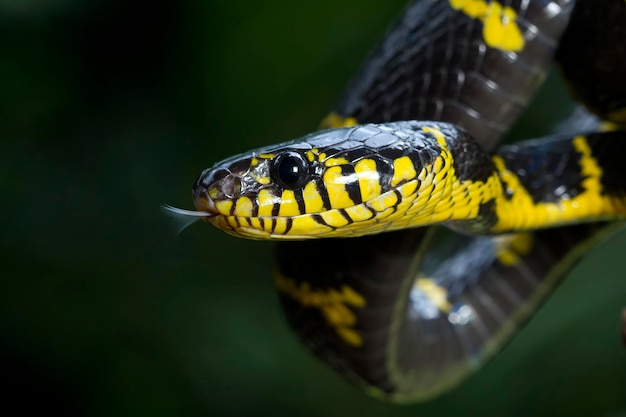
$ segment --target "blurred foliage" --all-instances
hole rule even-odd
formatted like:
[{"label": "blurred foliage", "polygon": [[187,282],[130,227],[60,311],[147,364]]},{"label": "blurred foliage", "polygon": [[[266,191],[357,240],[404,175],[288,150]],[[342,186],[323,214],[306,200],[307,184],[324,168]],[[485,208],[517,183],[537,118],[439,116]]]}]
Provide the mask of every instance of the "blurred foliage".
[{"label": "blurred foliage", "polygon": [[[441,416],[474,415],[492,416],[617,415],[626,408],[626,356],[617,339],[619,311],[626,299],[623,275],[626,237],[622,235],[595,249],[519,336],[491,364],[457,389],[428,404],[401,407],[382,403],[365,396],[306,353],[284,325],[269,276],[271,244],[233,239],[204,225],[195,225],[176,237],[158,208],[163,202],[190,208],[190,188],[199,171],[225,156],[257,146],[291,138],[313,130],[373,44],[402,7],[404,0],[385,2],[347,0],[307,4],[278,0],[269,2],[157,1],[0,0],[0,129],[1,248],[3,269],[0,293],[0,343],[3,378],[10,388],[3,390],[3,407],[27,415],[41,412],[96,416],[270,415],[275,416]],[[546,132],[546,123],[568,112],[560,83],[551,81],[516,132],[519,137]]]}]

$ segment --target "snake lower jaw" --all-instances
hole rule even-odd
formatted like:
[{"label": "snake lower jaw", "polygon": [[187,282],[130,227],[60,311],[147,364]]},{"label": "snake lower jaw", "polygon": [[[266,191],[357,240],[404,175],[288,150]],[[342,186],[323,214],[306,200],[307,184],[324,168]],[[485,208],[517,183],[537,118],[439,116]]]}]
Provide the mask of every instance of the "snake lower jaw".
[{"label": "snake lower jaw", "polygon": [[207,221],[212,218],[219,214],[214,201],[208,194],[207,189],[203,187],[194,187],[193,192],[193,200],[196,210],[203,212],[208,213],[205,219]]}]

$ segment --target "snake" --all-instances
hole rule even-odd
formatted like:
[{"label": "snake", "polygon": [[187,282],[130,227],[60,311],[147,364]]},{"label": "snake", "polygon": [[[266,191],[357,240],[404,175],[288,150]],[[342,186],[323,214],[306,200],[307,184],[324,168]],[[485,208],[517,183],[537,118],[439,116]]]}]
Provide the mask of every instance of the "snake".
[{"label": "snake", "polygon": [[[296,139],[233,156],[201,172],[193,187],[194,215],[233,236],[277,242],[273,275],[286,319],[301,341],[318,357],[374,397],[393,402],[425,401],[451,389],[487,363],[520,329],[587,250],[618,231],[626,214],[626,54],[626,1],[620,0],[417,0],[410,3],[357,73],[317,131]],[[497,147],[533,97],[555,60],[573,97],[583,106],[566,127],[549,136]]]}]

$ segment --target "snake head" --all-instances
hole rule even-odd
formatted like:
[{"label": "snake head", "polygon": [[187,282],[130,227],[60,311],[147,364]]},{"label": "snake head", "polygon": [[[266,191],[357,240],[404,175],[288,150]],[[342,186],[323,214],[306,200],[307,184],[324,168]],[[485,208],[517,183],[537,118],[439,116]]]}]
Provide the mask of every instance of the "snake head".
[{"label": "snake head", "polygon": [[272,182],[270,175],[270,166],[274,155],[261,152],[251,152],[253,153],[234,156],[217,164],[212,168],[204,170],[195,182],[193,189],[193,198],[196,209],[200,211],[205,211],[213,215],[207,218],[216,217],[219,222],[216,226],[220,227],[225,217],[250,217],[259,213],[259,203],[270,204],[271,201],[259,201],[259,194],[263,195],[276,188]]},{"label": "snake head", "polygon": [[[332,208],[326,188],[336,182],[327,173],[331,164],[337,164],[339,160],[321,152],[315,140],[325,139],[328,143],[327,133],[318,133],[298,140],[264,148],[227,159],[202,172],[193,187],[193,200],[197,211],[210,213],[205,220],[222,230],[239,236],[251,238],[297,238],[302,236],[292,230],[294,223],[298,224]],[[316,234],[309,221],[305,234]],[[347,163],[346,158],[341,158],[340,162]],[[333,137],[337,132],[329,134]]]},{"label": "snake head", "polygon": [[320,131],[296,140],[256,150],[227,159],[202,172],[193,187],[193,199],[197,210],[208,214],[202,219],[228,233],[254,239],[302,239],[337,236],[359,236],[423,224],[433,221],[434,206],[449,197],[454,164],[446,140],[459,136],[459,131],[450,125],[432,122],[398,122],[378,125],[366,125]]}]

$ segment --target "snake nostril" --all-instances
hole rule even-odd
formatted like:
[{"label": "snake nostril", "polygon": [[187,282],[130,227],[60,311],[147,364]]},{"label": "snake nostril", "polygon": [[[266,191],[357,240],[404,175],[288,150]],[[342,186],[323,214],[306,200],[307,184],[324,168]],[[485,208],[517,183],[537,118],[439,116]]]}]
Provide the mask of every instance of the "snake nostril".
[{"label": "snake nostril", "polygon": [[217,170],[206,170],[199,176],[194,185],[193,190],[193,196],[196,201],[207,200],[205,199],[216,200],[229,199],[235,197],[242,192],[242,179],[238,176],[233,174],[229,171],[224,169]]},{"label": "snake nostril", "polygon": [[220,183],[221,192],[228,198],[232,198],[236,196],[241,192],[242,188],[242,182],[240,177],[233,175],[228,175],[222,179]]},{"label": "snake nostril", "polygon": [[221,179],[214,181],[201,181],[196,184],[193,192],[195,200],[202,199],[207,199],[215,201],[220,200],[232,199],[238,196],[242,190],[242,180],[239,176],[228,174]]},{"label": "snake nostril", "polygon": [[[240,180],[233,176],[227,169],[208,169],[202,172],[195,183],[192,192],[195,205],[198,210],[211,212],[215,212],[215,201],[233,197],[241,186]],[[239,180],[239,185],[236,184]]]}]

